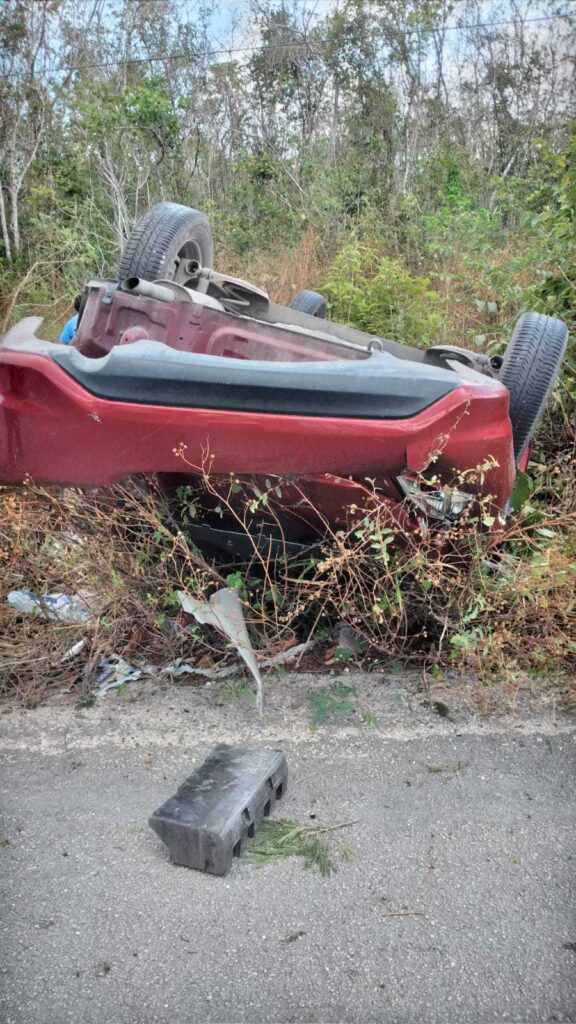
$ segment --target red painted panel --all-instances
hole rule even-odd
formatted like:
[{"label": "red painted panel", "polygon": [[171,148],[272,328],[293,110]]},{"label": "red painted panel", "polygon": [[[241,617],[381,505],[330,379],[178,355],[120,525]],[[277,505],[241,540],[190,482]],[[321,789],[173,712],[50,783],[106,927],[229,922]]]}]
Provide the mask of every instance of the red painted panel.
[{"label": "red painted panel", "polygon": [[38,482],[93,486],[117,481],[134,472],[198,473],[203,466],[215,474],[294,474],[301,478],[329,474],[356,479],[394,477],[408,468],[421,472],[434,454],[433,471],[450,479],[455,471],[472,469],[492,458],[496,464],[475,487],[484,494],[494,494],[496,506],[503,508],[511,492],[515,473],[513,461],[507,390],[493,381],[465,383],[417,416],[402,421],[358,420],[137,405],[104,400],[88,393],[46,356],[0,347],[0,482],[16,483],[29,476]]}]

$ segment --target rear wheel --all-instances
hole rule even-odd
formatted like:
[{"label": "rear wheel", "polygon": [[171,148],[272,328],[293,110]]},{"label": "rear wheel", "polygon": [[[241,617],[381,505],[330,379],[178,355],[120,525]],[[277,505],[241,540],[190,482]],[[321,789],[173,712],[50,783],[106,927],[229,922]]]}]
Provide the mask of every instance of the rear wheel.
[{"label": "rear wheel", "polygon": [[326,299],[320,294],[311,290],[303,290],[295,295],[290,304],[290,308],[307,314],[322,319],[326,317]]},{"label": "rear wheel", "polygon": [[510,418],[512,426],[515,457],[518,461],[534,433],[545,408],[557,378],[568,341],[568,330],[563,321],[536,313],[525,313],[517,323],[505,353],[498,377],[510,392]]},{"label": "rear wheel", "polygon": [[204,267],[211,268],[213,261],[213,243],[210,225],[202,213],[185,206],[170,202],[160,202],[151,208],[137,223],[127,241],[122,253],[118,269],[118,279],[122,281],[133,276],[150,281],[163,279],[185,284],[190,277],[190,272],[187,268],[188,261],[192,260]]}]

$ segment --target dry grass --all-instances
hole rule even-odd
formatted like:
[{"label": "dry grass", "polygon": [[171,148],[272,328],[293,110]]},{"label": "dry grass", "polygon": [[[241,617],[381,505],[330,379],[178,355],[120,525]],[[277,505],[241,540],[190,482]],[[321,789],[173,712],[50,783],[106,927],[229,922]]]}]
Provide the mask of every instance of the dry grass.
[{"label": "dry grass", "polygon": [[[255,545],[252,557],[234,567],[233,583],[240,589],[254,646],[263,655],[273,654],[300,640],[316,637],[333,653],[338,624],[345,622],[361,641],[362,654],[343,653],[367,666],[384,655],[427,666],[456,666],[480,678],[513,676],[519,671],[543,676],[573,665],[576,658],[576,562],[574,544],[576,514],[565,511],[510,520],[497,535],[488,533],[474,520],[440,535],[406,531],[391,518],[389,505],[373,493],[362,516],[351,513],[348,527],[335,531],[326,522],[320,555],[303,561],[264,556]],[[205,667],[228,657],[225,643],[218,635],[190,627],[175,598],[175,590],[184,589],[203,599],[226,583],[229,570],[203,557],[188,540],[174,504],[170,507],[152,485],[134,484],[106,489],[91,495],[73,489],[54,493],[31,489],[0,492],[2,603],[0,607],[0,693],[15,694],[30,706],[52,689],[75,685],[80,691],[91,686],[102,658],[114,652],[137,664],[165,665],[180,657]],[[7,591],[24,588],[40,593],[94,594],[94,620],[86,624],[66,625],[16,613],[4,603]],[[250,524],[264,497],[247,494],[240,504],[222,482],[204,478],[205,491],[212,492],[250,537]],[[82,638],[86,645],[80,657],[65,660],[66,653]],[[266,517],[274,518],[273,502],[266,503]],[[573,698],[568,689],[560,700],[568,704]]]},{"label": "dry grass", "polygon": [[45,340],[56,341],[64,324],[73,314],[73,308],[69,300],[63,296],[62,260],[39,260],[32,264],[26,273],[10,286],[10,282],[5,282],[0,289],[0,333],[4,332],[15,322],[27,316],[39,316],[43,318],[42,336]]},{"label": "dry grass", "polygon": [[[307,506],[322,525],[322,554],[304,564],[286,559],[272,560],[253,543],[253,556],[243,568],[244,586],[259,614],[252,613],[253,624],[267,643],[300,636],[302,623],[312,631],[339,620],[351,624],[373,652],[463,664],[480,674],[484,671],[504,672],[509,664],[536,667],[557,665],[576,654],[576,565],[575,556],[576,511],[568,499],[547,513],[531,508],[489,530],[493,518],[488,500],[481,501],[450,530],[409,528],[387,500],[366,484],[363,508],[350,507],[347,527],[334,529],[302,490],[300,508]],[[255,514],[263,513],[281,536],[280,500],[276,498],[277,479],[267,487],[244,484],[240,502],[235,478],[213,480],[206,472],[202,479],[203,489],[214,497],[249,539]]]},{"label": "dry grass", "polygon": [[283,304],[289,304],[294,295],[301,290],[318,287],[325,266],[321,262],[319,254],[319,238],[315,230],[310,227],[295,246],[280,245],[272,252],[256,252],[243,257],[237,256],[232,250],[220,249],[218,256],[218,268],[252,281],[258,286],[267,290],[274,301]]},{"label": "dry grass", "polygon": [[[151,664],[165,664],[192,650],[195,637],[184,630],[183,617],[176,612],[175,588],[189,586],[191,578],[201,588],[213,577],[220,584],[221,578],[203,563],[167,515],[162,521],[162,501],[152,490],[140,492],[134,487],[103,490],[93,495],[70,489],[54,492],[32,489],[3,489],[0,493],[0,571],[2,579],[0,613],[0,694],[16,692],[25,703],[33,704],[50,689],[77,685],[82,689],[90,688],[102,658],[115,652],[129,660],[144,659]],[[60,593],[93,595],[94,619],[88,623],[64,624],[14,612],[6,603],[6,593],[22,588],[39,594]],[[65,659],[66,653],[82,639],[87,642],[80,658]]]}]

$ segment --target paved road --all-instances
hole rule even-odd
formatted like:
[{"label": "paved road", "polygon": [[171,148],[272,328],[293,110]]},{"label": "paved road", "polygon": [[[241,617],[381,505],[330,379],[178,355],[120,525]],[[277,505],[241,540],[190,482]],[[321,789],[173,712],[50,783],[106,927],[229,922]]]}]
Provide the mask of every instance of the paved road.
[{"label": "paved road", "polygon": [[[355,686],[349,711],[310,731],[308,695],[335,680],[287,676],[272,685],[262,725],[238,688],[139,690],[135,701],[109,694],[97,707],[79,712],[64,699],[31,712],[9,711],[0,720],[3,753],[1,854],[3,872],[1,1023],[6,1024],[206,1024],[213,1022],[386,1022],[390,1024],[485,1024],[576,1021],[576,912],[574,822],[574,725],[546,711],[519,711],[514,718],[481,719],[455,708],[449,721],[411,694],[405,680],[344,677]],[[279,745],[287,754],[291,776],[283,813],[294,819],[333,822],[361,818],[346,834],[356,859],[325,880],[293,858],[259,868],[239,860],[225,880],[170,866],[160,842],[146,825],[147,816],[219,740]]]}]

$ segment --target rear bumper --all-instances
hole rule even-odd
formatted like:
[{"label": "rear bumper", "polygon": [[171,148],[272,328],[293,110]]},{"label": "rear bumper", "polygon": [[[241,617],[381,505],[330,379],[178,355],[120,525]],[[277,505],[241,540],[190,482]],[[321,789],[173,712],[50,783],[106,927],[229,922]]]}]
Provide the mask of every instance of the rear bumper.
[{"label": "rear bumper", "polygon": [[83,486],[105,485],[139,472],[292,475],[302,478],[333,476],[360,480],[392,478],[408,470],[422,473],[433,459],[433,472],[450,481],[460,473],[493,462],[473,489],[493,497],[495,507],[504,509],[515,478],[507,390],[490,378],[463,382],[418,415],[396,420],[353,419],[140,404],[106,399],[89,392],[52,360],[39,342],[40,351],[25,351],[23,347],[0,346],[0,483],[19,483],[29,478],[38,483]]}]

